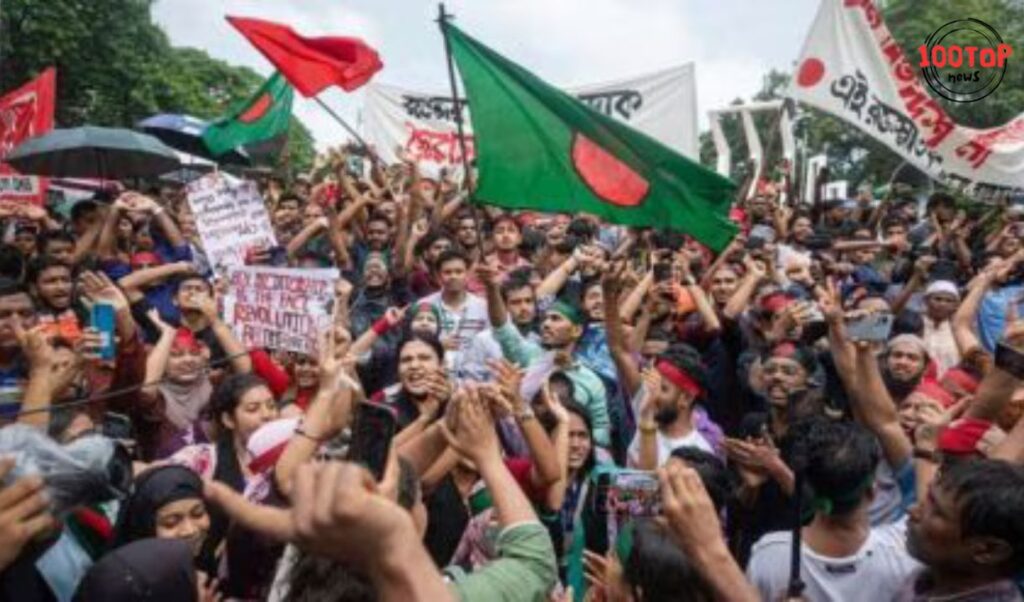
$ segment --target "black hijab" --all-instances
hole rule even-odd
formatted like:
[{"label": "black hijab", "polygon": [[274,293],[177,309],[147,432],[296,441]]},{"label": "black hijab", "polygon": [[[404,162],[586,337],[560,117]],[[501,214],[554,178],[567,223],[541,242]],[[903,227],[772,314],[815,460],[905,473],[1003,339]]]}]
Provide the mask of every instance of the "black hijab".
[{"label": "black hijab", "polygon": [[171,539],[144,539],[129,544],[106,555],[90,568],[81,582],[72,600],[76,602],[195,602],[198,597],[195,572],[193,567],[191,550],[185,542]]},{"label": "black hijab", "polygon": [[160,508],[168,504],[185,499],[203,499],[203,483],[198,475],[186,467],[175,465],[167,465],[147,470],[137,477],[134,492],[121,507],[115,531],[114,546],[119,547],[137,540],[155,537],[157,514]]}]

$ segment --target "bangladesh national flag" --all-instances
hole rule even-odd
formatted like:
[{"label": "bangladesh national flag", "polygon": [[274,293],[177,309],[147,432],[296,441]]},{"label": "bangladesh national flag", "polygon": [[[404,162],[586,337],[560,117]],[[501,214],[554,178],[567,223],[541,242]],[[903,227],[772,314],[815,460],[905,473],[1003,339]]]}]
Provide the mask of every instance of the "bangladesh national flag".
[{"label": "bangladesh national flag", "polygon": [[552,86],[473,39],[448,22],[442,26],[459,70],[469,100],[479,178],[476,201],[512,208],[527,208],[551,212],[592,213],[614,223],[684,231],[717,252],[724,248],[736,233],[736,227],[727,217],[735,186],[731,181],[678,154],[657,141],[594,110]]},{"label": "bangladesh national flag", "polygon": [[249,98],[233,107],[223,116],[208,126],[203,135],[204,143],[214,156],[219,156],[241,146],[253,157],[266,157],[278,154],[286,141],[290,122],[293,94],[293,88],[280,73],[275,73]]}]

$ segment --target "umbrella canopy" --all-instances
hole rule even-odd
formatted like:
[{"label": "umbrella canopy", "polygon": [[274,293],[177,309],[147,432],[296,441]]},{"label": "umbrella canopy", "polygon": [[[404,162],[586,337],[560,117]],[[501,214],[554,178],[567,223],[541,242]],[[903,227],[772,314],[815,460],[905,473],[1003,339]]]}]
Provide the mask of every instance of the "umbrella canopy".
[{"label": "umbrella canopy", "polygon": [[238,165],[250,165],[250,157],[243,150],[237,149],[218,157],[213,157],[202,139],[203,133],[208,126],[208,122],[193,116],[184,114],[158,114],[145,119],[137,123],[135,127],[159,139],[167,145],[190,155],[211,159],[223,164]]},{"label": "umbrella canopy", "polygon": [[121,178],[154,176],[172,171],[180,166],[180,162],[174,151],[152,136],[126,129],[86,126],[70,129],[57,129],[24,142],[7,155],[5,161],[21,173],[32,175],[79,178]]}]

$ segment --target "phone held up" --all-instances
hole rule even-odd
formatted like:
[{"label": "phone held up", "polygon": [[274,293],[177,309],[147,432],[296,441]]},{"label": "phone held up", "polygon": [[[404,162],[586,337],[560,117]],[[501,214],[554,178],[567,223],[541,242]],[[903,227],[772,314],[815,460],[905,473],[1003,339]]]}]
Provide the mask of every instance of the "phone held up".
[{"label": "phone held up", "polygon": [[92,306],[90,318],[90,326],[99,332],[101,340],[99,355],[102,360],[114,360],[116,348],[115,338],[116,318],[114,306],[107,302],[98,301]]}]

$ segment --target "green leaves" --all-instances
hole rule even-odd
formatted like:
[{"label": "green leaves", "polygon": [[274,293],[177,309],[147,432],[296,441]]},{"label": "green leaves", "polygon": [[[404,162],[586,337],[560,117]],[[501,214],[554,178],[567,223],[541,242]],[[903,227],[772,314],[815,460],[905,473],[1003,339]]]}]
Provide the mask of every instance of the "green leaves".
[{"label": "green leaves", "polygon": [[[139,120],[158,112],[187,113],[203,118],[215,118],[233,103],[250,95],[263,82],[263,77],[248,68],[232,66],[197,49],[172,47],[166,35],[150,18],[150,0],[5,0],[0,15],[0,54],[3,58],[3,67],[0,71],[0,93],[12,89],[34,77],[50,64],[58,66],[56,120],[59,128],[87,124],[130,127]],[[295,119],[289,143],[290,166],[295,169],[309,168],[314,155],[312,137],[304,126]]]}]

